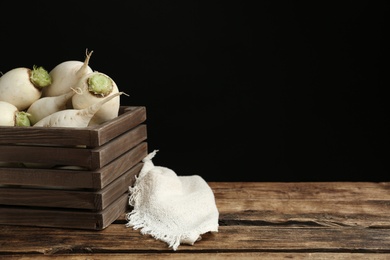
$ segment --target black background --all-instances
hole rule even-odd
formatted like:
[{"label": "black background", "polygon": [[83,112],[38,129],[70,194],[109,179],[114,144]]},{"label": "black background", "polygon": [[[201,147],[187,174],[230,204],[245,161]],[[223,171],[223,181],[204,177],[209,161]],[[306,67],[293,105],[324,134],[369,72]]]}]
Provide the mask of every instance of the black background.
[{"label": "black background", "polygon": [[372,181],[389,180],[389,123],[390,113],[387,90],[389,86],[388,25],[389,5],[385,1],[257,1],[257,5],[242,1],[231,2],[225,1],[40,1],[29,3],[18,3],[14,1],[2,7],[1,25],[0,54],[0,72],[5,72],[15,67],[39,65],[49,70],[59,63],[68,60],[84,60],[86,49],[94,51],[89,64],[92,69],[109,74],[121,89],[131,96],[121,98],[123,105],[145,106],[147,110],[148,142],[149,150],[160,150],[153,161],[157,165],[171,168],[179,175],[198,174],[208,181]]}]

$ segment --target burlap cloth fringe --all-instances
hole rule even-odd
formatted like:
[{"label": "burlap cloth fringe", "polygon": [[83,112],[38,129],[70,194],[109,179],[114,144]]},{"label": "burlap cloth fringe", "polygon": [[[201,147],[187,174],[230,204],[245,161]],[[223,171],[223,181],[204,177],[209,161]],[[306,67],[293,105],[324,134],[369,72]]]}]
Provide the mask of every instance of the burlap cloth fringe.
[{"label": "burlap cloth fringe", "polygon": [[142,160],[144,164],[133,186],[129,188],[129,205],[133,207],[132,211],[126,214],[126,219],[128,220],[127,227],[131,227],[136,230],[140,228],[140,233],[144,235],[147,234],[168,244],[170,248],[176,251],[180,244],[185,244],[192,245],[201,239],[201,235],[208,232],[218,232],[218,223],[219,213],[217,209],[213,192],[204,179],[197,175],[185,176],[179,176],[172,170],[166,167],[158,166],[154,166],[152,159],[155,156],[157,149],[149,154]]}]

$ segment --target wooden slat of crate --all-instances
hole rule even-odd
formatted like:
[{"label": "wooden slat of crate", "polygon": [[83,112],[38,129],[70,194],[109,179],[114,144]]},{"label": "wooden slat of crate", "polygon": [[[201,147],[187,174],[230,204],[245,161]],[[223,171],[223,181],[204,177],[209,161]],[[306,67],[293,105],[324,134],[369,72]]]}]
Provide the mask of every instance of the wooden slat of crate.
[{"label": "wooden slat of crate", "polygon": [[[146,120],[146,107],[121,107],[119,116],[101,125],[97,126],[82,128],[69,128],[53,127],[49,128],[45,127],[16,127],[0,126],[0,144],[16,144],[20,143],[35,144],[42,144],[66,146],[85,145],[89,147],[98,147],[108,142],[117,136],[129,130],[142,123]],[[2,159],[0,153],[0,161],[4,161]]]},{"label": "wooden slat of crate", "polygon": [[146,125],[141,124],[119,136],[107,143],[99,147],[95,148],[62,147],[50,146],[22,145],[0,145],[0,161],[5,162],[24,163],[40,163],[52,165],[69,165],[85,167],[92,170],[100,168],[106,165],[114,159],[147,138],[147,134]]},{"label": "wooden slat of crate", "polygon": [[98,212],[78,210],[58,209],[49,209],[6,206],[0,208],[0,224],[30,226],[48,227],[67,228],[82,229],[101,230],[107,227],[119,217],[125,213],[129,208],[128,199],[128,195],[126,192],[105,209]]},{"label": "wooden slat of crate", "polygon": [[128,191],[128,187],[134,183],[134,176],[138,174],[143,164],[139,163],[124,174],[103,189],[98,191],[76,190],[48,189],[44,187],[38,188],[30,188],[6,187],[0,188],[0,207],[6,205],[17,206],[66,208],[81,209],[85,209],[99,211],[104,209],[120,196],[124,193]]},{"label": "wooden slat of crate", "polygon": [[119,157],[107,165],[97,170],[73,170],[51,169],[14,168],[0,168],[0,185],[11,185],[34,186],[56,187],[64,189],[90,189],[97,190],[102,189],[129,169],[131,168],[143,159],[147,154],[147,142],[143,142]]},{"label": "wooden slat of crate", "polygon": [[147,140],[147,129],[146,125],[141,124],[133,129],[118,137],[114,139],[108,143],[93,150],[92,157],[91,165],[88,167],[91,169],[101,168],[125,152],[130,148],[132,148],[143,141]]},{"label": "wooden slat of crate", "polygon": [[117,136],[125,132],[146,121],[146,107],[121,107],[121,114],[115,119],[105,123],[105,124],[100,125],[97,131],[91,131],[91,137],[92,139],[90,143],[90,147],[95,147],[100,146],[108,142]]},{"label": "wooden slat of crate", "polygon": [[124,155],[121,156],[120,159],[116,160],[115,163],[111,163],[108,165],[100,169],[99,179],[96,178],[97,182],[93,184],[91,188],[97,189],[101,189],[105,187],[120,175],[120,173],[132,167],[137,163],[142,161],[142,159],[146,157],[148,153],[148,149],[147,142],[142,142],[135,147]]}]

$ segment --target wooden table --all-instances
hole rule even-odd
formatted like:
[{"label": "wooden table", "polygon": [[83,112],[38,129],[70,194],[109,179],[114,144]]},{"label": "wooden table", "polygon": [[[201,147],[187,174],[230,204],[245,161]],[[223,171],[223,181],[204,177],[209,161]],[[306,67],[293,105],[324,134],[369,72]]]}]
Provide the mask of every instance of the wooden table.
[{"label": "wooden table", "polygon": [[102,231],[0,225],[0,259],[30,259],[34,258],[45,259],[148,259],[155,257],[161,259],[230,259],[380,259],[390,259],[390,183],[352,182],[279,183],[245,182],[212,182],[208,184],[213,189],[220,214],[219,224],[219,232],[204,234],[202,240],[197,242],[192,246],[181,244],[176,252],[169,248],[167,244],[130,228],[126,228],[124,216]]}]

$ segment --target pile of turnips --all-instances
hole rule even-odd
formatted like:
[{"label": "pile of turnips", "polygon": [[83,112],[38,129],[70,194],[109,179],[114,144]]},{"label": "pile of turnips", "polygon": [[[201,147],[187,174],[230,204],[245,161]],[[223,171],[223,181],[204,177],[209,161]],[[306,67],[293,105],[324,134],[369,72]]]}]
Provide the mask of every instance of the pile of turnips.
[{"label": "pile of turnips", "polygon": [[32,69],[23,67],[13,68],[0,76],[0,126],[22,126],[45,127],[83,127],[99,125],[112,119],[118,116],[120,105],[120,95],[126,93],[120,91],[113,79],[104,73],[92,70],[89,65],[89,61],[93,51],[89,52],[87,49],[85,61],[81,61],[71,60],[62,62],[57,65],[50,71],[48,71],[42,67],[34,66]]}]

